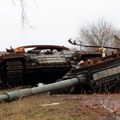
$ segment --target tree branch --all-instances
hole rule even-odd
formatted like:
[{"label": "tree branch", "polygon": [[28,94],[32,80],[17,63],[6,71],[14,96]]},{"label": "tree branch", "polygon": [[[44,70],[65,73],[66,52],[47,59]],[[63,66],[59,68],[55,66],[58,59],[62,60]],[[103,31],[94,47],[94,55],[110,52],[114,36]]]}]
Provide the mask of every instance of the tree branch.
[{"label": "tree branch", "polygon": [[14,0],[11,0],[14,6],[15,6],[15,4]]}]

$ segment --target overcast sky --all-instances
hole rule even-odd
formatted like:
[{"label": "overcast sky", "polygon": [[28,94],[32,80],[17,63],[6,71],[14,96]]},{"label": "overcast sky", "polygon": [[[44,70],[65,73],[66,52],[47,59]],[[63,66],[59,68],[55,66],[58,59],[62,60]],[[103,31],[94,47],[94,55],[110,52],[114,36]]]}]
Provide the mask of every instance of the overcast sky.
[{"label": "overcast sky", "polygon": [[22,30],[21,19],[21,9],[20,5],[19,0],[14,0],[15,4],[15,7],[11,1],[13,0],[0,0],[0,50],[5,50],[5,48],[9,48],[10,45],[14,47],[17,47],[22,45],[41,44],[49,44],[70,46],[68,42],[66,41],[70,38],[75,38],[78,36],[79,30],[81,27],[91,23],[93,23],[97,21],[101,18],[113,23],[116,27],[120,28],[120,0],[25,0],[25,8],[29,23],[32,27],[33,28],[31,28],[26,25],[24,27],[24,31]]}]

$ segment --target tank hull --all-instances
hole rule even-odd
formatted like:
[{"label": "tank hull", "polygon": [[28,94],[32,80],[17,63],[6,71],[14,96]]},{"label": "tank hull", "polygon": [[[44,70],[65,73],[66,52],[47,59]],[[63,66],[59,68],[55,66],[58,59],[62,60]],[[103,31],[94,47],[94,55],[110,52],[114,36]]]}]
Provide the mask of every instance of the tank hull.
[{"label": "tank hull", "polygon": [[[68,59],[69,57],[69,56],[66,57],[61,50],[64,48],[62,47],[58,47],[57,45],[58,52],[41,52],[41,49],[36,48],[36,50],[28,51],[30,52],[20,53],[8,53],[4,55],[1,56],[0,61],[0,82],[8,86],[12,86],[29,85],[35,85],[39,83],[49,84],[50,83],[56,82],[57,80],[58,79],[65,75],[70,69],[71,67],[71,65]],[[46,47],[49,48],[54,49],[57,48],[53,46],[42,46],[42,49],[46,49]],[[73,54],[71,52],[70,56]],[[40,45],[39,47],[41,47]]]}]

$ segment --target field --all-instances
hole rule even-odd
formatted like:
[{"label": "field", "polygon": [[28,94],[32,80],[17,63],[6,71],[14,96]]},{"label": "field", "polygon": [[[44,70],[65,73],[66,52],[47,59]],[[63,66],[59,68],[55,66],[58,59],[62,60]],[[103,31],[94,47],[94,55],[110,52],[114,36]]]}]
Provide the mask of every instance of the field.
[{"label": "field", "polygon": [[120,120],[120,95],[118,94],[107,95],[103,94],[82,95],[55,95],[43,94],[41,95],[37,95],[25,98],[23,98],[19,100],[8,103],[0,103],[0,120]]}]

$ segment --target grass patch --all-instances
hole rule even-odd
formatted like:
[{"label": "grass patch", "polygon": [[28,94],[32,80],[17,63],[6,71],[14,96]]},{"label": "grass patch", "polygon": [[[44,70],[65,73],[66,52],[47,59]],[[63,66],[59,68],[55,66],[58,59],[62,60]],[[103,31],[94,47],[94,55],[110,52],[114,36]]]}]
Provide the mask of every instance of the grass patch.
[{"label": "grass patch", "polygon": [[[97,94],[96,96],[94,95],[53,95],[51,96],[47,94],[42,94],[44,95],[38,95],[26,98],[16,101],[8,103],[1,103],[0,106],[0,120],[63,120],[61,119],[68,120],[101,120],[101,116],[106,115],[106,110],[105,110],[101,107],[99,102],[97,99]],[[60,103],[57,105],[48,105],[52,103]],[[49,104],[46,106],[42,106],[40,105],[45,105],[43,104]]]}]

